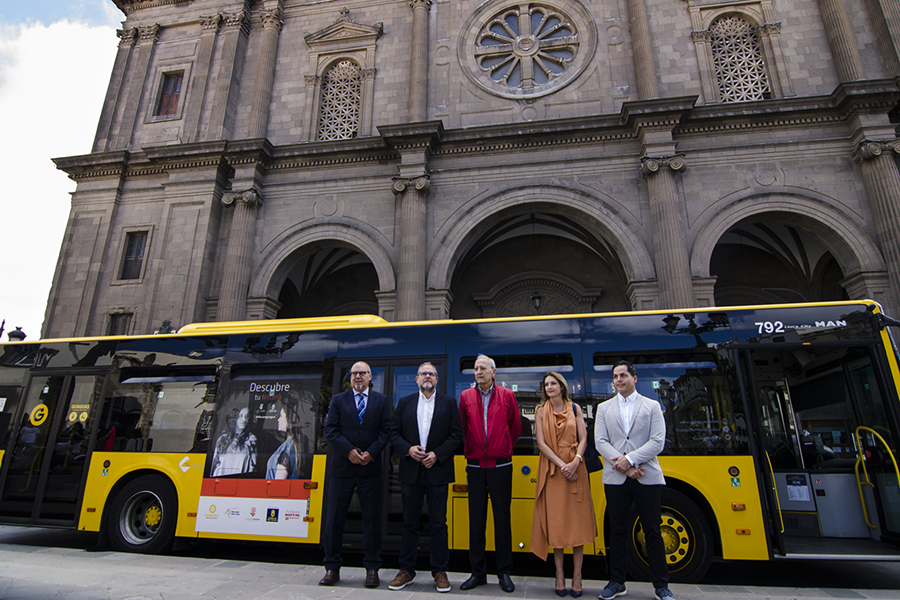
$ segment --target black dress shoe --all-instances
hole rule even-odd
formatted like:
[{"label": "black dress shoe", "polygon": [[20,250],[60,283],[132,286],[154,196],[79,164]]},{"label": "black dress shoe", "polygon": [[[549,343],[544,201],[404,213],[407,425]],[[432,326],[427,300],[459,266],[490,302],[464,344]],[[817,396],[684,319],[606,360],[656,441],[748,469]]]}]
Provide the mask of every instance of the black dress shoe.
[{"label": "black dress shoe", "polygon": [[318,585],[325,586],[333,586],[340,581],[340,577],[339,570],[327,570],[325,576],[319,581]]},{"label": "black dress shoe", "polygon": [[364,585],[367,588],[376,588],[380,586],[380,581],[377,569],[366,569],[366,577]]},{"label": "black dress shoe", "polygon": [[487,583],[486,577],[480,577],[472,575],[460,585],[460,590],[465,591],[473,589],[478,586],[483,585]]},{"label": "black dress shoe", "polygon": [[498,575],[499,584],[502,590],[507,593],[511,593],[515,590],[515,586],[511,579],[509,575],[505,574]]}]

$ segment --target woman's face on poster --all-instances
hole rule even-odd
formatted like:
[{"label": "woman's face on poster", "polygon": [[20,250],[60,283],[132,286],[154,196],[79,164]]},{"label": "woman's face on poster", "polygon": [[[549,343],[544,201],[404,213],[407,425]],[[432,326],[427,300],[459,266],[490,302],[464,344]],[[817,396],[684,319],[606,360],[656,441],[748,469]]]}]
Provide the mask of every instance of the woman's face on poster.
[{"label": "woman's face on poster", "polygon": [[287,431],[288,421],[286,413],[284,409],[281,409],[279,415],[277,423],[277,427],[278,431]]},{"label": "woman's face on poster", "polygon": [[249,419],[249,408],[242,408],[238,414],[235,424],[235,431],[239,433],[244,431],[248,423]]}]

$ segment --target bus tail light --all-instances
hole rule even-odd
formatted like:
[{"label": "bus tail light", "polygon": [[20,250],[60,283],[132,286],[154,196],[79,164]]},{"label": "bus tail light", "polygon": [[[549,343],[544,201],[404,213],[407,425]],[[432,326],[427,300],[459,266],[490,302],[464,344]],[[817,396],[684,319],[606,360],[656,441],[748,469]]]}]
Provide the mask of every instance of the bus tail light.
[{"label": "bus tail light", "polygon": [[744,529],[738,528],[740,529],[736,529],[736,534],[739,535],[750,535],[750,529]]},{"label": "bus tail light", "polygon": [[94,507],[87,507],[86,510],[87,513],[92,513],[96,512],[96,508]]},{"label": "bus tail light", "polygon": [[735,502],[733,503],[732,504],[732,510],[735,511],[745,511],[746,507],[745,503]]},{"label": "bus tail light", "polygon": [[467,484],[453,484],[452,488],[453,492],[464,493],[466,493],[468,488]]},{"label": "bus tail light", "polygon": [[303,485],[304,489],[317,489],[318,487],[318,482],[314,481],[305,481]]},{"label": "bus tail light", "polygon": [[304,516],[303,519],[304,522],[312,522],[314,521],[314,517],[308,516]]}]

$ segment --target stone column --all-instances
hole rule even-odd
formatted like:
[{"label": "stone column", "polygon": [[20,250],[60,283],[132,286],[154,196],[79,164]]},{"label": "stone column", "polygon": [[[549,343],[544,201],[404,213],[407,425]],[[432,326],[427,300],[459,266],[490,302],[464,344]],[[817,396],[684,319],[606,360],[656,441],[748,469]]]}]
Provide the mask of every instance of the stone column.
[{"label": "stone column", "polygon": [[263,26],[263,33],[260,53],[257,65],[254,92],[251,108],[251,120],[248,134],[248,138],[257,138],[266,137],[275,67],[278,42],[283,22],[281,18],[282,12],[280,8],[271,10],[261,11],[260,15]]},{"label": "stone column", "polygon": [[825,27],[826,34],[832,53],[838,75],[841,82],[855,81],[865,78],[858,49],[846,11],[843,0],[819,0],[820,11]]},{"label": "stone column", "polygon": [[657,72],[653,51],[654,47],[651,40],[648,15],[644,0],[627,0],[627,5],[629,24],[631,35],[637,83],[638,99],[655,98],[659,96]]},{"label": "stone column", "polygon": [[685,243],[685,235],[686,227],[679,214],[675,178],[675,172],[682,172],[687,168],[683,156],[671,156],[669,157],[646,157],[642,159],[641,174],[648,181],[652,243],[658,283],[661,309],[691,308],[695,305],[688,252]]},{"label": "stone column", "polygon": [[242,192],[228,193],[223,196],[222,201],[226,208],[233,205],[235,211],[233,216],[217,309],[217,321],[236,321],[245,319],[248,292],[252,266],[252,258],[258,210],[262,200],[257,190],[252,188]]},{"label": "stone column", "polygon": [[218,14],[211,16],[200,16],[201,35],[196,62],[191,72],[190,93],[185,103],[184,115],[183,142],[193,142],[200,138],[200,119],[206,98],[214,48],[222,17]]},{"label": "stone column", "polygon": [[900,175],[893,155],[899,152],[900,142],[878,142],[863,140],[853,153],[853,158],[861,169],[879,243],[886,264],[891,294],[891,308],[884,307],[895,312],[900,308]]},{"label": "stone column", "polygon": [[428,46],[428,13],[433,0],[410,0],[413,13],[413,21],[411,47],[411,57],[409,99],[409,122],[425,121],[427,117],[427,68]]},{"label": "stone column", "polygon": [[426,244],[426,197],[431,187],[428,174],[411,179],[397,177],[393,178],[392,190],[397,195],[399,224],[399,270],[397,280],[397,300],[396,319],[402,321],[425,320]]},{"label": "stone column", "polygon": [[92,151],[101,152],[110,148],[110,134],[123,90],[123,85],[129,64],[129,60],[138,38],[138,28],[130,28],[116,31],[120,41],[109,85],[98,124]]},{"label": "stone column", "polygon": [[157,23],[149,26],[138,28],[138,39],[133,61],[129,61],[129,66],[133,65],[131,77],[131,82],[140,82],[130,86],[124,103],[122,114],[117,133],[115,145],[107,149],[129,149],[135,126],[138,116],[138,112],[145,89],[143,85],[149,81],[149,74],[156,43],[158,39],[160,27]]}]

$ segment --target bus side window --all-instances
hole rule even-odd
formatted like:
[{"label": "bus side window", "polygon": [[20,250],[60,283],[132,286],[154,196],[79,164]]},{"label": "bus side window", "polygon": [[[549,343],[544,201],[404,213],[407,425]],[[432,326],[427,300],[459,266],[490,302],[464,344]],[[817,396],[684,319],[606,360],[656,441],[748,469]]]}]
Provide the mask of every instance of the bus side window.
[{"label": "bus side window", "polygon": [[122,382],[111,383],[100,428],[97,450],[136,452],[205,453],[208,445],[210,424],[215,396],[216,384],[213,375],[193,377],[194,381],[185,381],[183,377],[125,377]]}]

